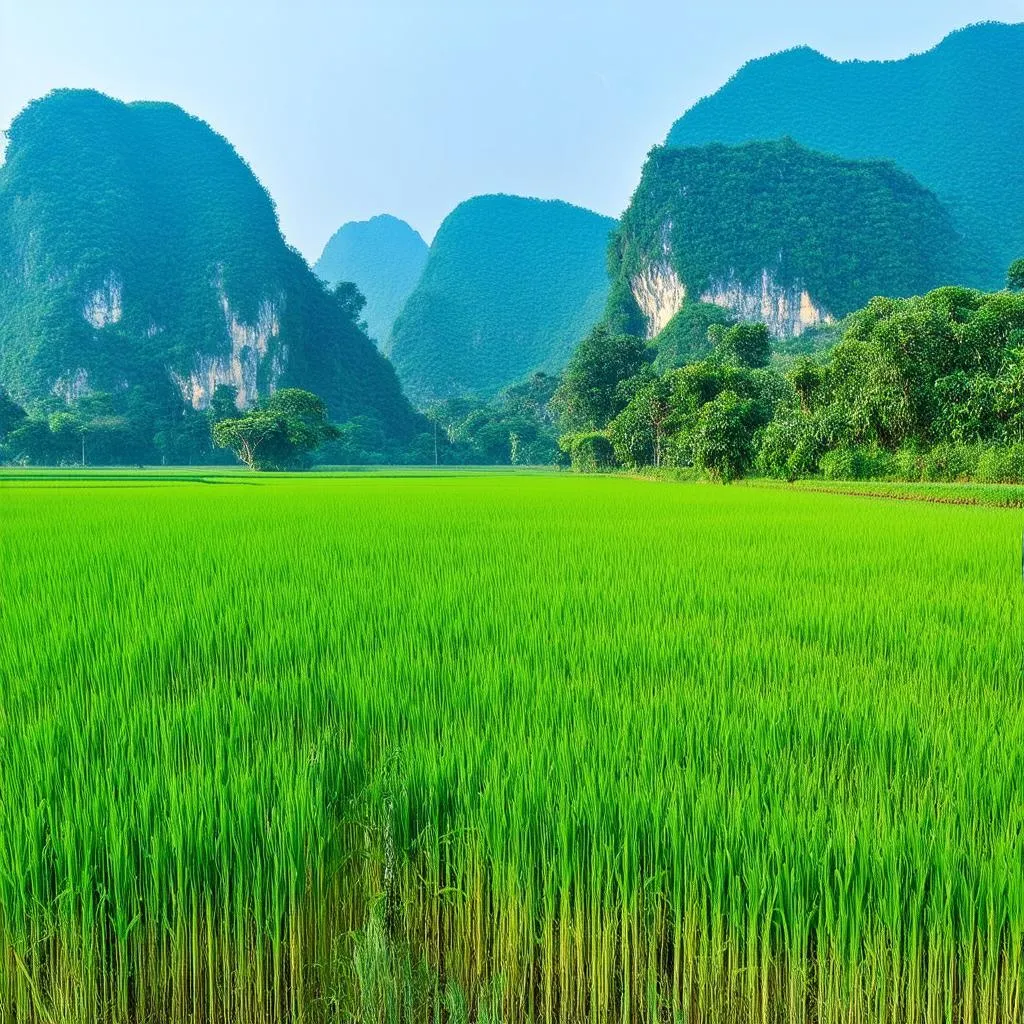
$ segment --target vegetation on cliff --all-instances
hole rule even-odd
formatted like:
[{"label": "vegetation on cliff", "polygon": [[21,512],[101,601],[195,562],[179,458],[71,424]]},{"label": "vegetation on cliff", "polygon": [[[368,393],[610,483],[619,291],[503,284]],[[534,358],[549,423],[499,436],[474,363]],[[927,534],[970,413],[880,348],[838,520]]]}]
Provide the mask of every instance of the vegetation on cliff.
[{"label": "vegetation on cliff", "polygon": [[93,92],[62,91],[30,104],[11,124],[6,163],[0,170],[0,383],[18,404],[40,418],[75,410],[84,401],[96,407],[87,418],[122,422],[131,445],[118,444],[122,460],[185,462],[201,458],[196,437],[209,453],[209,429],[194,405],[208,406],[217,382],[238,387],[246,405],[275,386],[304,385],[322,395],[335,422],[368,413],[379,419],[393,438],[410,438],[418,420],[403,396],[394,373],[357,324],[349,296],[332,294],[282,240],[273,201],[227,141],[176,106],[150,103],[125,104]]},{"label": "vegetation on cliff", "polygon": [[889,62],[835,62],[808,48],[795,49],[749,63],[715,94],[694,105],[673,127],[667,138],[671,147],[691,147],[714,142],[732,144],[790,136],[809,148],[849,158],[892,160],[939,196],[951,211],[961,232],[978,242],[965,282],[982,287],[999,287],[1003,268],[1024,250],[1024,86],[1024,25],[981,24],[956,32],[927,53]]},{"label": "vegetation on cliff", "polygon": [[710,291],[744,291],[761,296],[766,273],[772,287],[786,294],[792,317],[797,315],[804,291],[820,313],[840,318],[879,294],[902,296],[917,294],[959,278],[964,258],[961,240],[947,212],[933,194],[890,163],[845,160],[808,150],[791,140],[728,146],[718,144],[684,149],[657,147],[650,153],[640,183],[615,234],[611,250],[611,271],[616,283],[608,316],[636,331],[637,312],[634,282],[645,274],[676,275],[691,301]]}]

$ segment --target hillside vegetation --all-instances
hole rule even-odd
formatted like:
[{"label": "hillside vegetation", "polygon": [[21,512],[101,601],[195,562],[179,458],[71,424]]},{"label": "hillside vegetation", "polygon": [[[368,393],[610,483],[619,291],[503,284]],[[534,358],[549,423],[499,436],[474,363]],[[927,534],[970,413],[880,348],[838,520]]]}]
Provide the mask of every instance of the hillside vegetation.
[{"label": "hillside vegetation", "polygon": [[825,314],[840,318],[878,294],[904,296],[919,293],[956,279],[964,261],[961,240],[947,212],[933,194],[890,163],[845,160],[807,150],[791,140],[730,146],[716,144],[684,149],[657,147],[649,155],[640,183],[617,230],[611,250],[611,270],[614,281],[610,317],[635,334],[650,326],[638,321],[637,282],[651,273],[662,283],[674,272],[692,301],[707,292],[742,291],[755,297],[756,313],[762,313],[761,292],[766,275],[777,295],[792,294],[791,305],[799,306],[801,291]]},{"label": "hillside vegetation", "polygon": [[419,234],[405,222],[389,215],[381,215],[364,222],[348,222],[333,235],[314,267],[315,273],[332,287],[344,281],[354,283],[367,301],[363,313],[368,333],[382,351],[388,352],[392,326],[418,282],[427,260],[428,246]]},{"label": "hillside vegetation", "polygon": [[796,49],[751,62],[715,94],[699,102],[672,127],[667,140],[671,147],[689,147],[715,142],[732,144],[790,136],[810,148],[851,158],[889,158],[934,191],[952,211],[962,231],[978,239],[981,247],[966,283],[997,288],[1004,268],[1024,251],[1024,79],[1024,25],[982,24],[954,33],[930,52],[891,62],[835,62],[808,48]]},{"label": "hillside vegetation", "polygon": [[125,104],[92,92],[63,91],[31,104],[12,122],[6,163],[0,171],[0,383],[20,405],[41,416],[61,412],[85,399],[108,425],[121,423],[138,442],[123,458],[191,462],[204,442],[195,414],[211,405],[216,384],[234,388],[239,405],[250,404],[275,386],[306,385],[325,398],[333,420],[372,415],[393,435],[407,437],[417,423],[392,370],[355,322],[350,305],[332,295],[282,239],[272,199],[226,140],[176,106],[148,103]]},{"label": "hillside vegetation", "polygon": [[487,397],[537,371],[560,371],[579,340],[602,315],[608,290],[605,250],[615,221],[564,203],[508,196],[482,196],[463,203],[444,221],[433,243],[424,273],[393,329],[390,354],[408,395],[419,403],[466,394]]}]

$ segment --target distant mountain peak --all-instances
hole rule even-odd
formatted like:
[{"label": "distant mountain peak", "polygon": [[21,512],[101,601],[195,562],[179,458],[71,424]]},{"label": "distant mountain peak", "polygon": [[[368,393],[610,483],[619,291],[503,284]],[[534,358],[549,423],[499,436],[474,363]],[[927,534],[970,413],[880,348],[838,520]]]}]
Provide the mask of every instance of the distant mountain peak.
[{"label": "distant mountain peak", "polygon": [[403,220],[385,212],[365,220],[346,223],[332,236],[314,267],[316,274],[331,286],[346,281],[354,283],[367,300],[364,316],[369,334],[383,350],[387,349],[393,324],[419,279],[427,260],[428,246],[419,233]]}]

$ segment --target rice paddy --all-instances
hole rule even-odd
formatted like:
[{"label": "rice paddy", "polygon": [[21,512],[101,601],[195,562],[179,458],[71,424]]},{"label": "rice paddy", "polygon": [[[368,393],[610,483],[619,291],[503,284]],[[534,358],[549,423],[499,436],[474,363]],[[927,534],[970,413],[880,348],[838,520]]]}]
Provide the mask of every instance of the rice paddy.
[{"label": "rice paddy", "polygon": [[1008,1024],[1024,1019],[1024,600],[1020,513],[1004,509],[890,501],[821,493],[551,475],[225,477],[34,475],[0,480],[0,1023],[347,1021],[670,1022],[729,1024]]}]

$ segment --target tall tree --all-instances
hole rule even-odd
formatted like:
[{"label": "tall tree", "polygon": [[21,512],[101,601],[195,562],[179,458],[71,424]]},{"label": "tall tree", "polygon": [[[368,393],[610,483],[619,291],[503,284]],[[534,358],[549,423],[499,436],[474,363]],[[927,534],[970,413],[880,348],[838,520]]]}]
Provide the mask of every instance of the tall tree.
[{"label": "tall tree", "polygon": [[636,375],[647,363],[652,354],[642,340],[631,335],[614,333],[604,324],[597,327],[582,341],[569,362],[553,401],[560,415],[563,430],[571,432],[604,427],[626,404],[617,394],[620,383]]},{"label": "tall tree", "polygon": [[301,389],[287,388],[274,393],[268,400],[245,415],[221,420],[213,425],[213,438],[218,447],[230,449],[248,468],[255,470],[278,470],[303,467],[311,453],[323,443],[339,436],[339,431],[328,422],[326,404],[317,396]]}]

